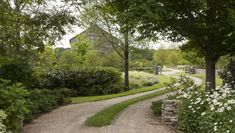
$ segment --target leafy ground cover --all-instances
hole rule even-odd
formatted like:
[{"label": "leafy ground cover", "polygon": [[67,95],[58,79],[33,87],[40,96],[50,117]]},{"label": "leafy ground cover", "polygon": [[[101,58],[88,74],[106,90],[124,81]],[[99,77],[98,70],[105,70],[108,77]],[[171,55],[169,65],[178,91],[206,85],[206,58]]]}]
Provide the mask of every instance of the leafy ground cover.
[{"label": "leafy ground cover", "polygon": [[158,78],[160,82],[160,83],[154,85],[149,87],[144,87],[137,89],[130,90],[125,92],[114,94],[107,95],[95,96],[91,96],[77,97],[73,97],[72,99],[72,103],[78,103],[91,102],[103,100],[110,99],[114,98],[119,97],[130,95],[138,93],[150,91],[163,87],[165,82],[166,82],[170,81],[170,77],[169,76],[161,75],[159,76],[158,77]]}]

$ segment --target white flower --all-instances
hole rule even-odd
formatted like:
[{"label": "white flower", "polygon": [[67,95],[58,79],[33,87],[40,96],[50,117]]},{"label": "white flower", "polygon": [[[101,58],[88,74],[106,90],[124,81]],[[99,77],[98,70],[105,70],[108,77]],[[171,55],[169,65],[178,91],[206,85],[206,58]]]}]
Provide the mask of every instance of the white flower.
[{"label": "white flower", "polygon": [[234,104],[235,102],[235,100],[233,99],[229,100],[228,101],[229,104]]},{"label": "white flower", "polygon": [[200,114],[202,115],[200,116],[204,116],[206,113],[206,112],[204,112]]},{"label": "white flower", "polygon": [[214,126],[214,131],[217,131],[217,126]]},{"label": "white flower", "polygon": [[188,94],[184,93],[183,96],[185,98],[189,97],[188,96]]},{"label": "white flower", "polygon": [[226,108],[229,112],[231,109],[231,107],[229,106]]},{"label": "white flower", "polygon": [[210,108],[212,112],[215,108],[214,105],[211,105]]},{"label": "white flower", "polygon": [[217,110],[217,111],[221,113],[224,112],[224,107],[222,107]]},{"label": "white flower", "polygon": [[225,102],[224,107],[228,107],[228,104],[226,103]]},{"label": "white flower", "polygon": [[228,121],[231,123],[234,121],[232,120]]},{"label": "white flower", "polygon": [[227,129],[226,133],[230,133],[229,129],[228,131]]}]

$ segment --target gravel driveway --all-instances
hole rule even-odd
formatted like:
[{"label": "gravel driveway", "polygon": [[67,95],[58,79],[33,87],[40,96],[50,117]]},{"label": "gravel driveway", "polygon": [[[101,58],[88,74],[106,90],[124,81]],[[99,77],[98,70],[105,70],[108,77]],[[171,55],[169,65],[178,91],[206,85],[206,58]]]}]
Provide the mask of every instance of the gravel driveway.
[{"label": "gravel driveway", "polygon": [[[117,103],[130,99],[144,95],[148,94],[164,89],[164,88],[156,90],[122,97],[102,101],[79,104],[72,104],[58,108],[35,119],[29,124],[25,125],[22,130],[22,133],[172,133],[173,131],[167,127],[160,124],[158,120],[157,120],[153,116],[150,108],[152,101],[160,100],[166,98],[166,95],[159,96],[152,99],[147,100],[134,104],[130,106],[124,111],[120,115],[116,121],[111,125],[99,128],[91,127],[86,126],[84,123],[87,118],[91,116],[105,108]],[[179,71],[173,71],[171,72],[167,72],[167,74],[173,74]],[[196,77],[195,79],[200,82]]]}]

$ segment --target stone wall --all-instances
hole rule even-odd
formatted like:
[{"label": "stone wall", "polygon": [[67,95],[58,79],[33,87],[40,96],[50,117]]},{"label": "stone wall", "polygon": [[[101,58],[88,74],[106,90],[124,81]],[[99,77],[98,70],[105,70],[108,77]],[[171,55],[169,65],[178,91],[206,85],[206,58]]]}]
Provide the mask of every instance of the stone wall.
[{"label": "stone wall", "polygon": [[162,107],[162,120],[165,125],[175,125],[177,121],[177,112],[179,109],[180,101],[178,100],[163,100]]}]

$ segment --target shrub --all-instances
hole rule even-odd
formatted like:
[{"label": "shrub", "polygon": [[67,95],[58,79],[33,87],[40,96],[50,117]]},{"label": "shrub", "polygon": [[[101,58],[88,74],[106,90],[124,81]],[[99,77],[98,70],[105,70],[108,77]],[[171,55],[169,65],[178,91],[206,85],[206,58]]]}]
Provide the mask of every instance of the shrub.
[{"label": "shrub", "polygon": [[[4,129],[4,125],[6,125],[6,129],[14,132],[18,132],[21,126],[21,122],[24,120],[28,120],[32,119],[35,114],[43,112],[49,111],[55,107],[56,106],[64,104],[70,102],[69,97],[71,95],[71,91],[68,89],[58,89],[52,90],[40,89],[26,90],[24,86],[21,83],[11,84],[11,82],[7,80],[0,79],[0,108],[7,113],[4,115],[1,110],[0,113],[0,132]],[[4,119],[6,115],[7,115],[6,119]]]},{"label": "shrub", "polygon": [[3,122],[6,118],[7,116],[4,111],[0,110],[0,131],[1,133],[5,133],[6,131],[6,127],[3,123]]},{"label": "shrub", "polygon": [[220,74],[219,72],[220,77],[222,78],[224,86],[226,84],[227,84],[231,85],[234,90],[235,88],[235,60],[232,60],[224,69]]},{"label": "shrub", "polygon": [[11,85],[10,86],[9,81],[1,79],[0,80],[0,108],[4,110],[6,112],[7,118],[8,119],[4,120],[4,124],[6,125],[7,129],[13,131],[13,132],[17,132],[18,131],[20,127],[20,123],[24,118],[24,114],[25,114],[29,111],[27,108],[27,103],[25,99],[25,97],[29,95],[29,93],[22,85],[18,83]]},{"label": "shrub", "polygon": [[54,70],[40,76],[39,78],[35,79],[33,84],[31,85],[35,88],[47,88],[51,89],[60,88],[68,88],[76,91],[76,95],[101,95],[106,94],[117,93],[122,91],[121,82],[121,73],[116,70],[117,69],[109,68],[80,68],[82,69],[74,70]]},{"label": "shrub", "polygon": [[0,78],[6,79],[11,81],[12,83],[16,83],[20,82],[24,85],[28,85],[30,82],[32,78],[32,76],[33,70],[32,70],[30,65],[26,59],[18,58],[14,59],[10,59],[4,64],[0,66]]},{"label": "shrub", "polygon": [[152,108],[153,111],[155,115],[155,116],[160,117],[162,113],[162,100],[154,102],[152,102],[151,110]]},{"label": "shrub", "polygon": [[36,89],[30,90],[30,94],[27,98],[28,102],[27,108],[28,107],[30,111],[25,115],[25,120],[27,121],[32,119],[34,115],[43,112],[47,112],[51,110],[56,106],[66,104],[64,103],[69,103],[70,101],[69,99],[71,91],[69,89],[63,88],[65,89],[46,90],[48,89]]},{"label": "shrub", "polygon": [[[188,133],[213,133],[234,133],[235,131],[235,99],[234,101],[235,92],[233,91],[227,86],[220,87],[216,88],[214,92],[207,92],[202,89],[202,88],[194,86],[188,87],[187,82],[183,82],[186,84],[182,84],[182,88],[179,91],[177,95],[177,99],[181,100],[181,104],[178,115],[178,122],[177,124],[178,128]],[[182,80],[186,81],[188,80],[184,79]]]}]

